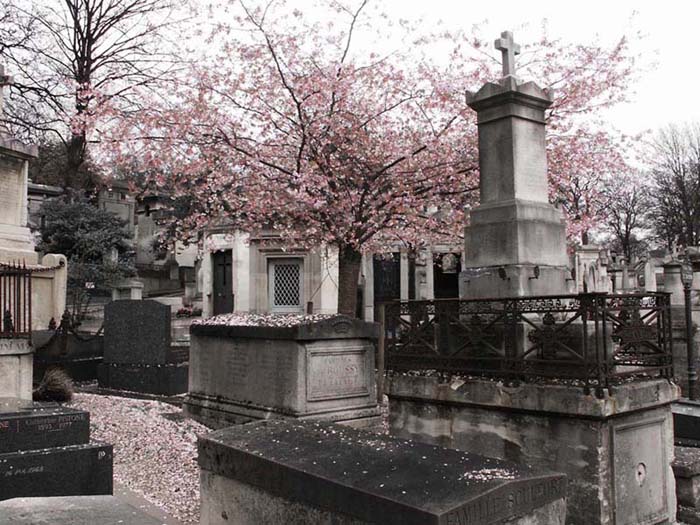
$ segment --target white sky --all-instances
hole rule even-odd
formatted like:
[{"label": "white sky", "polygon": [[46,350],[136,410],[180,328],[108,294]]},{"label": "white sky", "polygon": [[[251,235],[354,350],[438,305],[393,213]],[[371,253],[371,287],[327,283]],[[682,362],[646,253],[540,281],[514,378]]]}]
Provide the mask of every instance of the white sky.
[{"label": "white sky", "polygon": [[640,31],[646,37],[634,47],[643,54],[645,62],[656,65],[645,72],[633,89],[632,103],[617,107],[608,113],[607,119],[614,127],[631,134],[660,127],[670,122],[682,122],[695,119],[700,120],[700,104],[695,98],[695,91],[700,84],[700,46],[696,41],[700,19],[700,2],[691,0],[640,1],[624,0],[589,0],[585,2],[576,2],[569,0],[504,0],[475,2],[466,0],[377,0],[392,19],[403,18],[422,21],[431,25],[441,20],[449,27],[469,28],[472,24],[484,22],[484,36],[492,33],[495,40],[503,30],[513,30],[516,42],[521,44],[533,39],[540,31],[542,19],[548,19],[549,35],[574,42],[589,42],[598,34],[603,42],[613,42],[631,29]]}]

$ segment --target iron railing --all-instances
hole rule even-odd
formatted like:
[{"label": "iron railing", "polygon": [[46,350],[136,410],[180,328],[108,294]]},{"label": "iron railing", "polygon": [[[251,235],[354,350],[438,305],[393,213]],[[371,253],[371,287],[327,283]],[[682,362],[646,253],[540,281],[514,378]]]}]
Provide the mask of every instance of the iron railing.
[{"label": "iron railing", "polygon": [[584,387],[609,388],[613,382],[640,375],[673,378],[671,322],[669,293],[648,293],[619,295],[592,293],[574,295],[464,300],[450,299],[423,301],[392,301],[379,306],[383,309],[386,368],[395,371],[425,370],[497,377],[512,380],[558,379],[579,381]]},{"label": "iron railing", "polygon": [[32,323],[31,316],[31,270],[23,264],[15,263],[1,263],[0,268],[0,312],[2,316],[0,320],[0,338],[22,338],[29,339],[31,335],[31,327]]}]

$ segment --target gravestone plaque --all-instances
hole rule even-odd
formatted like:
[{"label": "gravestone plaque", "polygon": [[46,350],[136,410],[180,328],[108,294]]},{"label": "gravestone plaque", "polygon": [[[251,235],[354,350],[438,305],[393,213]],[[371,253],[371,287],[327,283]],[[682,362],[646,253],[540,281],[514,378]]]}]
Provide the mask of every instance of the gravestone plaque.
[{"label": "gravestone plaque", "polygon": [[151,300],[119,300],[108,303],[105,307],[104,331],[105,335],[104,358],[104,363],[145,364],[165,364],[170,362],[171,332],[171,307]]},{"label": "gravestone plaque", "polygon": [[307,364],[308,391],[307,399],[312,401],[328,399],[337,399],[367,395],[369,393],[366,369],[368,347],[360,345],[349,345],[341,350],[335,347],[314,347],[309,354]]},{"label": "gravestone plaque", "polygon": [[665,419],[659,417],[625,424],[613,426],[613,442],[615,487],[615,506],[616,522],[620,525],[632,525],[640,523],[660,523],[668,513],[667,489],[665,472],[668,464],[665,448],[658,448],[658,443],[665,443]]},{"label": "gravestone plaque", "polygon": [[276,420],[226,428],[199,438],[199,464],[202,471],[202,522],[218,524],[224,514],[233,522],[279,523],[272,517],[288,502],[295,502],[295,524],[323,512],[327,522],[350,523],[379,523],[390,525],[529,523],[534,524],[563,524],[565,513],[566,477],[562,474],[532,469],[518,464],[461,451],[404,440],[332,424],[304,421]]},{"label": "gravestone plaque", "polygon": [[18,497],[45,496],[96,495],[112,493],[112,445],[92,443],[86,444],[0,454],[0,501]]},{"label": "gravestone plaque", "polygon": [[16,398],[0,398],[0,454],[9,452],[22,451],[89,443],[89,413],[84,411],[60,406],[56,404],[43,404],[20,400]]}]

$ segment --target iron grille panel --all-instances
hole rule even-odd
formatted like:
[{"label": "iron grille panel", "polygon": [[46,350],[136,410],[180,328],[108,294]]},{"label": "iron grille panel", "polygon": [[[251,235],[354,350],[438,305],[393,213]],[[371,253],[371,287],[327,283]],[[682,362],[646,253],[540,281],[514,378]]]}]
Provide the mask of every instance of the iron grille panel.
[{"label": "iron grille panel", "polygon": [[274,270],[274,291],[273,295],[274,301],[274,306],[285,307],[291,307],[300,306],[300,274],[300,263],[275,263]]}]

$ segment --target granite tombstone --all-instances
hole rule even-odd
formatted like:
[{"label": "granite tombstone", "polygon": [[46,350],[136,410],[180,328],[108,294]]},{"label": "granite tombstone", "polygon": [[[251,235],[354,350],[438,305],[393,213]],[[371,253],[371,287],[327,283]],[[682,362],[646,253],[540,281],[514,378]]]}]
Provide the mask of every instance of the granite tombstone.
[{"label": "granite tombstone", "polygon": [[171,340],[171,307],[152,300],[119,300],[108,303],[105,308],[104,362],[98,366],[98,381],[101,388],[130,391],[161,395],[177,395],[187,391],[188,353],[182,351],[182,347],[173,344]]},{"label": "granite tombstone", "polygon": [[112,446],[90,441],[89,428],[89,413],[55,404],[36,403],[15,398],[0,398],[0,501],[18,497],[90,495],[112,494]]}]

